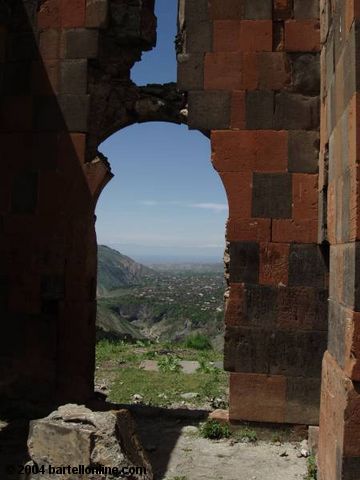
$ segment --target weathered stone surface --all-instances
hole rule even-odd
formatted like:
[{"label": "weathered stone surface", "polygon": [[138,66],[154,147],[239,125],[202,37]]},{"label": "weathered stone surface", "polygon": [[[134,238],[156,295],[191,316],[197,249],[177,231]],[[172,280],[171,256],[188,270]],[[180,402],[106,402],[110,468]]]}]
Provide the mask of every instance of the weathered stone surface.
[{"label": "weathered stone surface", "polygon": [[257,283],[259,276],[259,245],[255,242],[230,242],[230,281],[236,283],[246,282],[249,283]]},{"label": "weathered stone surface", "polygon": [[320,92],[320,58],[319,54],[306,53],[306,54],[290,54],[292,70],[292,86],[291,88],[294,92],[306,95],[318,96]]},{"label": "weathered stone surface", "polygon": [[188,120],[189,129],[207,130],[220,129],[225,129],[229,128],[231,115],[230,106],[231,97],[229,92],[213,91],[194,91],[189,93],[188,100],[189,113]]},{"label": "weathered stone surface", "polygon": [[62,57],[69,59],[95,58],[97,56],[98,52],[99,35],[97,30],[93,29],[71,29],[63,31],[62,44]]},{"label": "weathered stone surface", "polygon": [[309,97],[304,95],[282,92],[275,95],[275,112],[274,123],[275,129],[306,130],[315,130],[319,128],[320,121],[319,112],[319,97]]},{"label": "weathered stone surface", "polygon": [[245,0],[245,18],[251,20],[257,20],[272,19],[272,0]]},{"label": "weathered stone surface", "polygon": [[[93,412],[83,406],[67,404],[43,419],[31,421],[28,442],[29,453],[33,462],[40,467],[44,465],[47,472],[50,466],[67,466],[76,467],[80,465],[87,467],[104,467],[121,469],[135,467],[143,467],[147,470],[145,474],[133,474],[131,478],[151,480],[153,478],[152,469],[145,452],[142,448],[136,435],[134,423],[129,412],[125,410],[106,412]],[[80,477],[91,480],[110,480],[114,476],[107,474],[90,474]],[[59,475],[58,479],[74,480],[80,478],[78,473]],[[31,476],[31,480],[37,480],[41,478],[47,480],[54,477],[50,475],[39,475]]]},{"label": "weathered stone surface", "polygon": [[247,92],[246,97],[246,125],[247,129],[253,129],[260,130],[273,128],[274,97],[274,93],[271,91],[262,90],[264,91],[255,91]]},{"label": "weathered stone surface", "polygon": [[291,218],[292,210],[292,190],[291,175],[287,174],[269,174],[255,173],[253,177],[253,193],[252,216],[256,218]]},{"label": "weathered stone surface", "polygon": [[321,289],[325,289],[328,283],[328,271],[327,260],[324,256],[322,251],[318,245],[300,245],[294,244],[290,246],[289,267],[289,286],[304,286],[313,287]]},{"label": "weathered stone surface", "polygon": [[204,55],[200,53],[194,53],[192,54],[180,54],[177,56],[178,62],[178,68],[177,85],[180,90],[188,91],[193,90],[202,90],[204,87]]},{"label": "weathered stone surface", "polygon": [[83,59],[78,60],[65,60],[61,63],[60,72],[60,92],[63,94],[72,94],[83,95],[87,93],[87,61]]},{"label": "weathered stone surface", "polygon": [[318,171],[319,155],[319,133],[315,131],[295,131],[289,131],[288,165],[289,172],[296,173],[315,173]]}]

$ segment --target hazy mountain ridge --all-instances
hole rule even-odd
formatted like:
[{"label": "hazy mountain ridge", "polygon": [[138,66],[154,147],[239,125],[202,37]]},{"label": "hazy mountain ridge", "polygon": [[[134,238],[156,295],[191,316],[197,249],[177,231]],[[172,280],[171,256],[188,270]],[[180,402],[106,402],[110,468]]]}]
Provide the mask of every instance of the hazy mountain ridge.
[{"label": "hazy mountain ridge", "polygon": [[97,327],[98,338],[117,338],[142,339],[147,338],[153,340],[180,342],[195,332],[204,334],[218,346],[223,338],[223,297],[225,289],[223,266],[216,264],[198,265],[194,264],[172,265],[152,265],[151,269],[108,247],[99,246],[99,277]]},{"label": "hazy mountain ridge", "polygon": [[147,278],[156,276],[157,274],[154,270],[139,263],[115,250],[103,245],[98,245],[98,284],[97,293],[98,297],[106,296],[110,292],[123,287],[129,287],[141,283]]}]

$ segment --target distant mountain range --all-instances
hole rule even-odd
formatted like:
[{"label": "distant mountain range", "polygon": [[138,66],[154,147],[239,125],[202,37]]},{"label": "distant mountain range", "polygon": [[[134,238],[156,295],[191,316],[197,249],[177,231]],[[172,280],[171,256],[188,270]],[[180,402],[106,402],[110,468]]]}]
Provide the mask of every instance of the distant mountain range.
[{"label": "distant mountain range", "polygon": [[143,282],[147,278],[156,276],[157,272],[150,268],[136,262],[132,259],[122,254],[115,250],[103,245],[98,245],[98,282],[97,293],[98,297],[106,296],[109,293],[120,288],[132,286]]},{"label": "distant mountain range", "polygon": [[194,332],[204,334],[218,346],[223,337],[223,296],[225,288],[223,276],[223,266],[219,264],[176,264],[152,265],[153,269],[143,265],[111,248],[100,245],[98,249],[98,279],[97,338],[140,340],[145,339],[172,341],[181,341]]}]

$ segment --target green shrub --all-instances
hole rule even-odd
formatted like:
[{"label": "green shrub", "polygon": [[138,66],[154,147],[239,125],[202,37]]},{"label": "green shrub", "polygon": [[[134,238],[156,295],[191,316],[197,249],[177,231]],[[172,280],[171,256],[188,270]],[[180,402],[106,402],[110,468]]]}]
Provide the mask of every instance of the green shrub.
[{"label": "green shrub", "polygon": [[205,336],[201,334],[197,333],[195,334],[189,335],[185,341],[185,347],[197,350],[211,350],[212,346],[210,340]]},{"label": "green shrub", "polygon": [[160,371],[163,372],[173,372],[177,373],[181,371],[183,369],[182,368],[180,364],[180,360],[177,356],[173,355],[168,355],[159,359],[157,363]]},{"label": "green shrub", "polygon": [[200,434],[202,437],[214,440],[225,438],[229,438],[231,434],[230,430],[228,425],[220,423],[215,420],[209,420],[200,426]]},{"label": "green shrub", "polygon": [[257,441],[257,435],[256,431],[253,430],[248,427],[244,427],[239,430],[235,431],[233,436],[237,439],[241,441],[246,441],[252,443],[258,442]]},{"label": "green shrub", "polygon": [[307,475],[305,478],[305,480],[317,480],[317,467],[316,460],[315,456],[309,456],[307,462]]}]

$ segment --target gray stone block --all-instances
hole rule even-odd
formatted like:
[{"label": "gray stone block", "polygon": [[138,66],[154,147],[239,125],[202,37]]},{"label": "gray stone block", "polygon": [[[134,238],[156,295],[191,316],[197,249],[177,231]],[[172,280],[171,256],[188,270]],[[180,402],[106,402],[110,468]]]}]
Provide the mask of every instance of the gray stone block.
[{"label": "gray stone block", "polygon": [[292,244],[290,248],[289,261],[289,286],[297,286],[312,287],[322,289],[327,288],[328,282],[328,269],[327,262],[328,260],[323,253],[319,245],[305,244]]},{"label": "gray stone block", "polygon": [[246,94],[246,129],[273,129],[274,96],[273,91],[267,91],[248,91]]},{"label": "gray stone block", "polygon": [[312,96],[316,96],[320,94],[320,58],[319,54],[305,53],[307,54],[293,54],[289,55],[291,60],[292,72],[292,83],[294,92]]},{"label": "gray stone block", "polygon": [[94,29],[70,29],[64,31],[62,37],[61,54],[62,58],[75,59],[96,58],[98,54],[98,31]]},{"label": "gray stone block", "polygon": [[314,19],[319,18],[320,15],[319,0],[294,0],[294,15],[295,19]]},{"label": "gray stone block", "polygon": [[69,132],[87,132],[88,126],[89,107],[90,95],[58,95],[59,106],[62,113],[64,123]]},{"label": "gray stone block", "polygon": [[78,60],[65,60],[61,62],[60,71],[60,92],[63,94],[87,94],[87,60],[80,59]]},{"label": "gray stone block", "polygon": [[319,97],[310,97],[292,93],[283,92],[275,94],[275,110],[274,125],[275,129],[280,130],[284,129],[291,130],[318,130],[320,123],[320,106]]},{"label": "gray stone block", "polygon": [[253,177],[252,217],[257,218],[291,218],[292,214],[292,176],[289,174],[269,174],[255,173]]},{"label": "gray stone block", "polygon": [[272,0],[245,0],[245,19],[254,20],[268,19],[272,19],[272,10],[273,4]]},{"label": "gray stone block", "polygon": [[206,130],[221,129],[226,129],[230,127],[231,107],[231,96],[229,92],[211,91],[194,91],[189,93],[188,102],[189,113],[188,114],[188,124],[190,129]]},{"label": "gray stone block", "polygon": [[296,173],[318,173],[319,157],[319,132],[315,131],[289,131],[288,159],[288,166],[289,172]]},{"label": "gray stone block", "polygon": [[178,89],[183,91],[198,90],[202,90],[204,87],[204,54],[179,54],[177,58],[178,62],[178,77],[177,81]]},{"label": "gray stone block", "polygon": [[209,22],[209,11],[208,0],[186,0],[185,5],[185,20],[188,27],[192,26],[196,27],[197,24],[201,22]]},{"label": "gray stone block", "polygon": [[258,283],[259,279],[259,244],[255,242],[230,242],[230,283]]},{"label": "gray stone block", "polygon": [[199,53],[210,52],[212,51],[213,35],[213,31],[212,24],[208,22],[200,22],[193,26],[188,26],[186,30],[186,53]]}]

